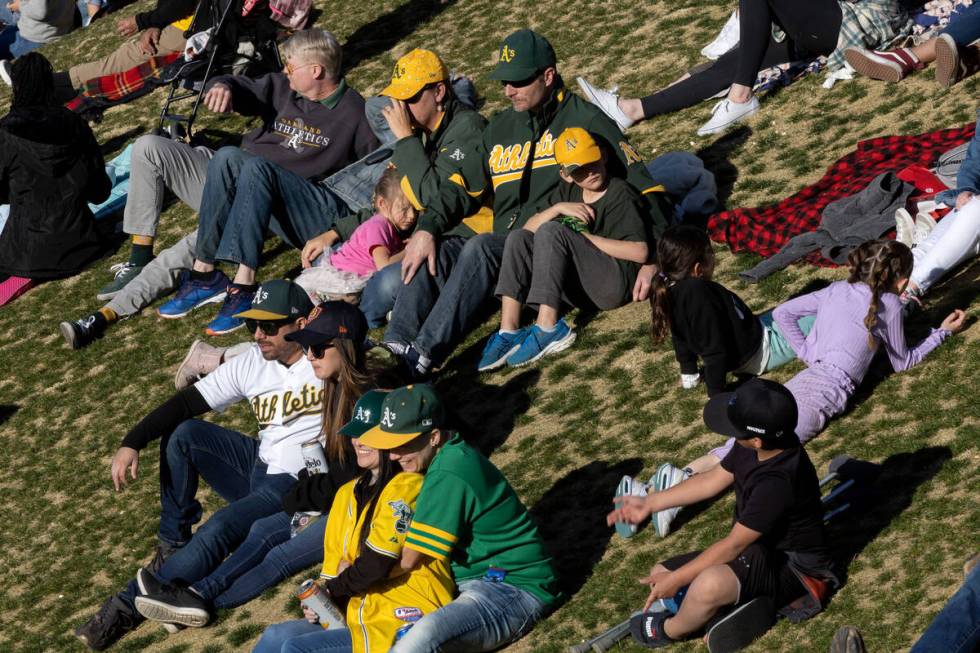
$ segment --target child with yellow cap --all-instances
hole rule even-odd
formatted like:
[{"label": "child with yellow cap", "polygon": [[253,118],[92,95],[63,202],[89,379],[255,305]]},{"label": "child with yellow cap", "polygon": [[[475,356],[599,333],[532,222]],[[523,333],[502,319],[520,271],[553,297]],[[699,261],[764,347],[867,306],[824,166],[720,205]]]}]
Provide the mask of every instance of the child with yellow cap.
[{"label": "child with yellow cap", "polygon": [[[625,180],[608,175],[605,153],[590,133],[579,127],[568,127],[555,139],[554,154],[562,181],[549,197],[543,208],[507,237],[496,293],[502,303],[501,329],[488,340],[478,367],[482,371],[531,363],[548,354],[564,350],[573,344],[576,335],[565,319],[559,319],[562,307],[567,305],[604,310],[616,308],[630,302],[632,289],[640,266],[647,261],[649,250],[644,222],[645,200]],[[524,304],[538,308],[537,321],[529,327],[520,328],[520,313]]]}]

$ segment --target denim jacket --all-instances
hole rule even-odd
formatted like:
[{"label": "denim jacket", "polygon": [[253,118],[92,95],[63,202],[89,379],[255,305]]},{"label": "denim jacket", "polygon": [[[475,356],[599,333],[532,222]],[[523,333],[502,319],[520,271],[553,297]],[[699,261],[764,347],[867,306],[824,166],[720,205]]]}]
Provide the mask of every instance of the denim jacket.
[{"label": "denim jacket", "polygon": [[978,116],[977,131],[969,145],[966,156],[957,173],[956,188],[944,191],[936,195],[936,201],[941,202],[951,207],[955,206],[957,196],[962,192],[966,191],[976,194],[980,194],[980,110],[978,110]]}]

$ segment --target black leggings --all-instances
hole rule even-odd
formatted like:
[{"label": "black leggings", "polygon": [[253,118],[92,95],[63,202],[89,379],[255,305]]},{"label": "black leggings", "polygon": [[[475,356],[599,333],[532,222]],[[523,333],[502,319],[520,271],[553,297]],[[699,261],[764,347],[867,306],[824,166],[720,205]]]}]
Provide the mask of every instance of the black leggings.
[{"label": "black leggings", "polygon": [[[838,0],[739,0],[739,46],[726,53],[710,66],[667,88],[640,99],[645,118],[676,111],[693,105],[722,91],[734,83],[752,87],[760,70],[775,65],[815,56],[828,55],[836,48],[842,19],[841,9]],[[777,24],[787,35],[779,44],[771,38],[771,23]]]}]

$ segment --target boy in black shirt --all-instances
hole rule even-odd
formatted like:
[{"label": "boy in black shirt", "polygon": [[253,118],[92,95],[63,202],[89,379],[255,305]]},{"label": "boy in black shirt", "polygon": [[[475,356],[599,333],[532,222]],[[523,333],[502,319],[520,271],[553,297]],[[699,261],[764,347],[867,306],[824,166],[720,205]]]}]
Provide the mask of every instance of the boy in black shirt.
[{"label": "boy in black shirt", "polygon": [[669,489],[643,497],[616,497],[617,508],[606,517],[609,526],[618,521],[638,523],[656,511],[693,504],[716,495],[734,483],[736,503],[733,527],[729,534],[703,551],[686,554],[659,563],[642,582],[651,587],[644,611],[658,599],[674,597],[680,589],[690,586],[676,615],[665,612],[646,612],[633,618],[630,629],[636,640],[655,649],[699,631],[724,607],[744,604],[758,597],[770,597],[777,608],[795,621],[816,614],[836,579],[832,571],[824,527],[818,480],[813,466],[793,432],[798,413],[794,397],[779,383],[753,378],[734,392],[714,395],[704,409],[704,423],[713,431],[736,438],[737,444],[716,469],[695,476]]}]

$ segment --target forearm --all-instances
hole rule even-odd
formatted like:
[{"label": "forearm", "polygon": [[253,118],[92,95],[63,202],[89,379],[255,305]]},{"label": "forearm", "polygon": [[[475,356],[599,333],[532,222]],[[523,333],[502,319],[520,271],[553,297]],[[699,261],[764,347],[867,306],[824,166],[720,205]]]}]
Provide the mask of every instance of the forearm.
[{"label": "forearm", "polygon": [[348,598],[354,595],[364,594],[374,586],[388,578],[391,571],[398,565],[399,559],[383,555],[365,547],[354,563],[335,578],[326,581],[325,586],[333,598]]},{"label": "forearm", "polygon": [[648,254],[648,245],[644,242],[630,242],[617,240],[591,234],[584,234],[598,249],[609,256],[620,260],[624,260],[642,264],[646,262]]},{"label": "forearm", "polygon": [[211,408],[197,389],[192,386],[177,393],[141,420],[124,438],[121,445],[140,451],[150,442],[170,433],[182,422],[186,420],[208,412]]},{"label": "forearm", "polygon": [[726,563],[734,559],[746,548],[727,537],[714,543],[704,550],[697,557],[675,571],[680,586],[689,585],[703,571],[712,566]]},{"label": "forearm", "polygon": [[720,467],[711,471],[694,475],[687,480],[667,490],[651,494],[646,497],[646,505],[653,513],[670,508],[688,506],[713,497],[731,485],[734,479],[730,473]]}]

